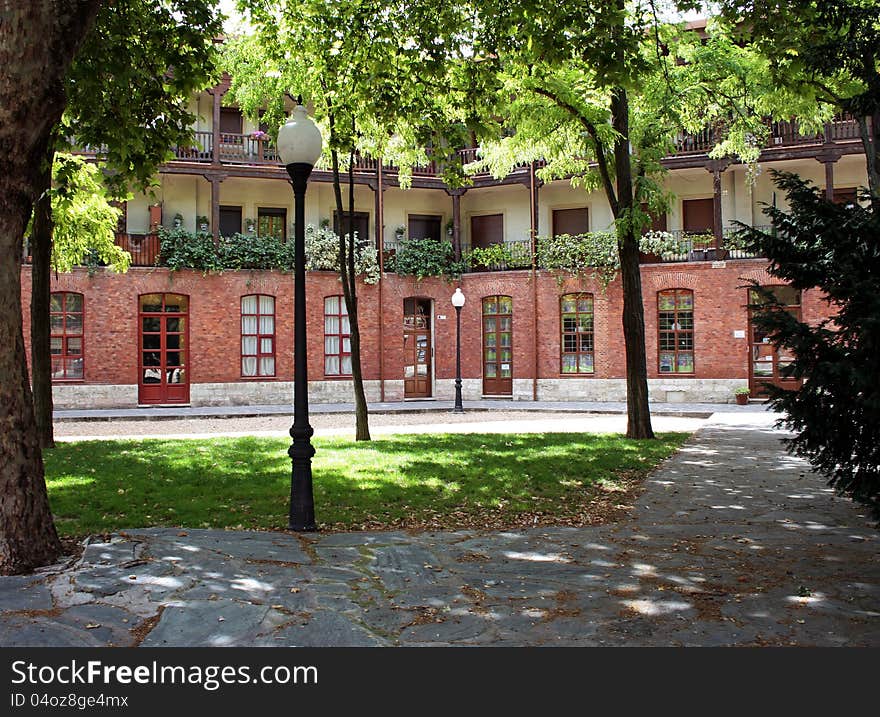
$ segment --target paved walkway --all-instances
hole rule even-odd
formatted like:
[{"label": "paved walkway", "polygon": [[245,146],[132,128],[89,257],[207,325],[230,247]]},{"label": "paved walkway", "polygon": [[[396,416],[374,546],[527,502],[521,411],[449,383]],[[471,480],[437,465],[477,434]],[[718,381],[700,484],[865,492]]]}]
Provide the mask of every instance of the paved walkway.
[{"label": "paved walkway", "polygon": [[31,576],[0,578],[0,645],[508,645],[880,645],[880,570],[878,534],[858,508],[832,495],[820,479],[782,451],[768,414],[724,413],[712,418],[676,456],[651,476],[631,518],[616,524],[585,528],[548,528],[502,533],[351,533],[299,536],[285,534],[167,529],[135,530],[88,544],[80,561]]},{"label": "paved walkway", "polygon": [[[152,407],[105,409],[56,410],[53,415],[55,421],[114,420],[139,420],[272,416],[293,416],[293,404],[285,405],[211,406],[197,407]],[[543,401],[517,401],[501,399],[483,399],[463,402],[465,410],[534,411],[606,413],[617,414],[626,413],[626,402],[569,401],[565,402]],[[760,412],[764,411],[764,403],[756,402],[745,406],[734,404],[700,403],[656,403],[651,405],[652,415],[666,415],[706,417],[717,411]],[[371,414],[421,413],[434,411],[447,412],[452,410],[454,401],[432,400],[413,400],[399,402],[369,403],[368,407]],[[309,406],[310,414],[354,413],[354,404],[315,404]]]}]

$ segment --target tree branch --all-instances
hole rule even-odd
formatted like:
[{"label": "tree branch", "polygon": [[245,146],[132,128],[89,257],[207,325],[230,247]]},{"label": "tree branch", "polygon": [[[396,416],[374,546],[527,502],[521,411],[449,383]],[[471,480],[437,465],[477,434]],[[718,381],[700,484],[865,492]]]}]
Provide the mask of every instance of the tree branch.
[{"label": "tree branch", "polygon": [[593,142],[599,171],[608,201],[615,217],[618,211],[618,202],[608,165],[608,161],[602,144],[596,126],[580,113],[577,107],[561,98],[551,91],[541,87],[531,87],[532,91],[551,100],[561,108],[569,112],[585,129]]}]

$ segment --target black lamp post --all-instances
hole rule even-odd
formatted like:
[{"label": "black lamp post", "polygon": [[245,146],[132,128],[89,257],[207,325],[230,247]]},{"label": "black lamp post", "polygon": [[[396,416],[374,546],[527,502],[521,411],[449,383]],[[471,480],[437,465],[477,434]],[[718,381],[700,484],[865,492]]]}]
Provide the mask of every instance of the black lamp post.
[{"label": "black lamp post", "polygon": [[455,391],[455,400],[453,412],[458,413],[464,413],[462,402],[461,356],[461,329],[460,324],[461,310],[465,303],[465,297],[459,286],[455,291],[451,299],[451,301],[456,311],[456,368]]},{"label": "black lamp post", "polygon": [[307,372],[307,352],[304,230],[305,216],[305,195],[308,178],[321,153],[322,139],[320,132],[301,104],[297,104],[287,122],[278,131],[278,153],[289,175],[295,198],[294,244],[295,248],[294,291],[294,421],[290,431],[292,444],[288,452],[292,460],[291,496],[289,514],[289,529],[296,531],[316,531],[312,481],[311,460],[315,452],[310,440],[314,432],[309,420]]}]

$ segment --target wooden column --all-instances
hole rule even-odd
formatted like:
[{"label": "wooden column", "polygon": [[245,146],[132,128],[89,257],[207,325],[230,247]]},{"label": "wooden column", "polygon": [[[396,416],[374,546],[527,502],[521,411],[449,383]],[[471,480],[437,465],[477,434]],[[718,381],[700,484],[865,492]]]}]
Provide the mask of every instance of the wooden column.
[{"label": "wooden column", "polygon": [[824,124],[824,143],[822,151],[816,157],[817,160],[823,163],[825,172],[825,196],[828,201],[834,201],[834,170],[833,165],[837,162],[840,157],[839,153],[835,150],[835,145],[832,122]]},{"label": "wooden column", "polygon": [[215,247],[219,242],[219,223],[220,219],[219,210],[219,203],[220,199],[219,195],[222,178],[215,175],[209,178],[211,185],[211,229]]},{"label": "wooden column", "polygon": [[713,177],[713,210],[714,214],[713,223],[713,232],[715,240],[715,247],[718,251],[722,248],[723,240],[722,192],[721,173],[722,170],[717,165],[712,169]]},{"label": "wooden column", "polygon": [[452,213],[453,229],[452,242],[456,261],[460,260],[462,255],[461,246],[461,211],[460,204],[461,196],[468,190],[464,189],[446,189],[447,193],[451,195],[452,199]]},{"label": "wooden column", "polygon": [[219,152],[220,146],[220,114],[222,98],[223,93],[219,85],[211,90],[213,100],[212,115],[212,163],[219,166],[220,162]]},{"label": "wooden column", "polygon": [[834,160],[827,160],[823,162],[825,171],[825,196],[828,201],[833,202],[834,200]]}]

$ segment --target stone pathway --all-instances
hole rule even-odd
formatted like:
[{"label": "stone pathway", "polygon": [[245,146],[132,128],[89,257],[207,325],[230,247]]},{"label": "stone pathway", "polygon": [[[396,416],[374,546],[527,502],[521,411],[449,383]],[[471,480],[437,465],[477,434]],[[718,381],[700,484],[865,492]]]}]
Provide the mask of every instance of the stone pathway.
[{"label": "stone pathway", "polygon": [[602,527],[538,529],[503,533],[348,533],[302,536],[274,533],[173,529],[134,530],[88,544],[80,561],[29,576],[0,578],[0,646],[51,645],[237,645],[284,646],[393,645],[880,645],[880,562],[877,558],[879,534],[857,507],[834,496],[803,462],[785,455],[767,417],[726,416],[709,421],[680,452],[651,477],[631,519]]}]

